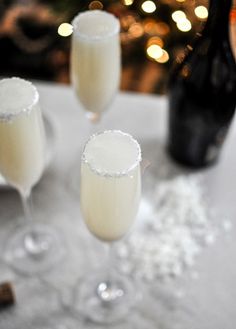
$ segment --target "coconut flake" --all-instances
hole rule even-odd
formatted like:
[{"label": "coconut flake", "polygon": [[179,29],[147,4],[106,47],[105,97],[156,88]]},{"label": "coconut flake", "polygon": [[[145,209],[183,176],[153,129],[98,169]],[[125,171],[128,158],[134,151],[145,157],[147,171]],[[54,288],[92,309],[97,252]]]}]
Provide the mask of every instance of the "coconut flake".
[{"label": "coconut flake", "polygon": [[[118,265],[119,269],[127,274],[131,274],[149,281],[158,278],[166,278],[180,276],[186,268],[194,265],[197,257],[203,250],[203,248],[214,243],[218,234],[218,228],[211,216],[211,210],[206,203],[201,176],[197,175],[181,175],[169,180],[159,181],[154,192],[153,211],[148,221],[143,225],[134,231],[132,234],[117,245]],[[231,222],[225,221],[223,226],[226,231],[231,229]]]}]

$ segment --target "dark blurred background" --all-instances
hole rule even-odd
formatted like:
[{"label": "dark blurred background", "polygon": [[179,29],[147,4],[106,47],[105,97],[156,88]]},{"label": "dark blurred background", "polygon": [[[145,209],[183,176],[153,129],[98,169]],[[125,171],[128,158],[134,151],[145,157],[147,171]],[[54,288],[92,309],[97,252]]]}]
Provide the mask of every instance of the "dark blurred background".
[{"label": "dark blurred background", "polygon": [[[121,89],[124,90],[162,94],[166,93],[166,84],[168,77],[168,73],[176,57],[182,56],[184,48],[194,37],[197,31],[201,29],[207,17],[208,0],[155,0],[151,1],[141,0],[102,0],[98,1],[76,0],[0,0],[0,76],[18,76],[30,79],[53,81],[60,83],[70,83],[69,68],[71,34],[72,30],[69,23],[77,13],[86,10],[103,9],[114,14],[120,19],[121,27],[122,62],[122,72]],[[235,27],[235,8],[231,14],[230,24]]]}]

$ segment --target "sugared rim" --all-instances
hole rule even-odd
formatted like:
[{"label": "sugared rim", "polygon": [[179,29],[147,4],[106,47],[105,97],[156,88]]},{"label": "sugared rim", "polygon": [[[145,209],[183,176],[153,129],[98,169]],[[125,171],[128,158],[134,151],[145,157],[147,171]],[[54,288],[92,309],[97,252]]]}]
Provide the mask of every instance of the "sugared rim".
[{"label": "sugared rim", "polygon": [[[80,13],[76,15],[72,21],[73,31],[76,35],[86,40],[97,40],[97,41],[108,38],[119,33],[120,29],[120,24],[118,19],[112,14],[102,10],[89,10]],[[104,36],[89,36],[84,33],[80,32],[80,31],[78,28],[79,20],[84,17],[92,15],[92,14],[96,13],[94,14],[100,14],[105,15],[113,19],[115,23],[114,29],[112,29],[109,33]]]},{"label": "sugared rim", "polygon": [[[126,176],[138,166],[142,159],[141,149],[139,144],[136,139],[133,138],[131,134],[125,133],[120,130],[104,130],[106,131],[96,133],[90,136],[90,137],[87,141],[83,149],[83,151],[81,159],[82,162],[87,164],[92,171],[96,174],[100,176],[107,177],[119,177]],[[85,152],[87,146],[90,142],[90,141],[94,139],[98,136],[103,134],[107,134],[108,133],[118,133],[121,135],[126,136],[135,144],[137,152],[137,156],[135,160],[131,166],[125,170],[124,171],[110,172],[102,170],[97,169],[96,167],[92,165],[86,157]]]},{"label": "sugared rim", "polygon": [[[16,77],[11,77],[9,78],[5,78],[0,80],[0,86],[6,82],[6,81],[13,80],[21,81],[27,84],[33,91],[34,96],[32,102],[26,107],[18,108],[20,109],[16,112],[0,112],[0,121],[7,121],[11,120],[16,117],[22,114],[23,113],[29,113],[35,105],[39,100],[39,94],[36,88],[33,84],[33,83],[29,81],[22,78]],[[1,104],[0,106],[1,108]]]}]

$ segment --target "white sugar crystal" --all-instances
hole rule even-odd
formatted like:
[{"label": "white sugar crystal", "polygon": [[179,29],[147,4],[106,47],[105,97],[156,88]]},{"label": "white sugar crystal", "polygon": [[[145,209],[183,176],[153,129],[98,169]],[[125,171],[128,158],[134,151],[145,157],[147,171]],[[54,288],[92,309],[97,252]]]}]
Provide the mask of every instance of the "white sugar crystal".
[{"label": "white sugar crystal", "polygon": [[215,236],[212,234],[210,233],[205,236],[205,242],[208,244],[206,245],[210,245],[214,243],[215,241]]},{"label": "white sugar crystal", "polygon": [[228,220],[224,220],[222,224],[223,228],[225,231],[226,232],[227,232],[231,231],[232,227],[232,222]]},{"label": "white sugar crystal", "polygon": [[[120,263],[124,262],[125,266],[124,272],[132,274],[150,281],[156,278],[166,278],[181,275],[186,267],[193,266],[198,255],[202,252],[204,245],[210,245],[215,242],[217,235],[217,230],[210,215],[211,211],[206,203],[200,175],[182,175],[170,180],[158,181],[154,193],[153,203],[154,207],[149,221],[132,233],[129,237],[118,244],[117,253],[120,259]],[[225,220],[222,225],[226,232],[231,229],[231,223]]]}]

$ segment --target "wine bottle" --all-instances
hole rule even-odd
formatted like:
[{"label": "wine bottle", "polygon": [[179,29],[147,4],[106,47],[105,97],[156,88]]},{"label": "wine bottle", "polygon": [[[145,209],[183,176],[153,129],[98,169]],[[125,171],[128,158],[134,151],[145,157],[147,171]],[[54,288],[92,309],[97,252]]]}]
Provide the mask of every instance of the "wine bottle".
[{"label": "wine bottle", "polygon": [[183,60],[174,65],[169,77],[168,90],[169,109],[168,146],[169,152],[174,159],[188,166],[195,167],[203,167],[213,163],[218,159],[224,141],[234,115],[236,103],[236,65],[234,56],[231,48],[229,32],[229,18],[232,2],[231,0],[210,0],[208,18],[201,32],[197,34],[191,46],[187,46]]}]

